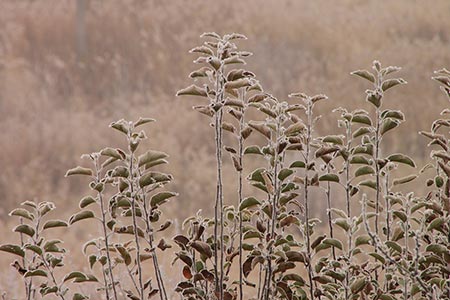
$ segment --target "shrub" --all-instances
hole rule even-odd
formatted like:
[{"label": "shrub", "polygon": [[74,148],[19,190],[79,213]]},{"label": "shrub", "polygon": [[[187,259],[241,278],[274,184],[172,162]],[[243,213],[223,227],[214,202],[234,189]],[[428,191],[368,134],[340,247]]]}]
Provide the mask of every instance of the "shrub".
[{"label": "shrub", "polygon": [[[184,299],[259,299],[263,300],[276,299],[450,299],[450,218],[450,172],[449,139],[441,130],[450,127],[447,110],[431,125],[431,130],[419,132],[431,140],[431,162],[418,171],[402,177],[398,175],[401,168],[416,168],[415,162],[403,153],[385,153],[383,138],[406,120],[402,111],[385,108],[388,90],[407,83],[403,79],[390,77],[401,68],[373,63],[372,69],[351,72],[372,84],[365,98],[374,111],[334,109],[340,116],[337,124],[344,132],[339,135],[318,135],[316,125],[322,116],[315,114],[315,107],[329,98],[324,95],[290,94],[291,101],[281,101],[264,90],[253,72],[240,68],[251,53],[239,49],[238,42],[247,37],[234,33],[221,36],[215,33],[204,33],[205,43],[190,50],[199,56],[194,62],[202,66],[189,75],[196,83],[177,92],[178,96],[194,96],[205,102],[193,108],[210,119],[214,131],[217,179],[213,218],[199,213],[184,220],[184,231],[171,239],[177,245],[173,261],[184,279],[172,288]],[[26,299],[53,294],[62,299],[88,299],[87,295],[69,291],[68,283],[95,284],[106,299],[170,299],[170,292],[161,273],[159,259],[162,252],[172,247],[167,237],[158,238],[173,222],[164,218],[161,207],[178,194],[163,189],[174,178],[156,168],[167,163],[168,154],[154,150],[140,151],[140,142],[148,137],[141,126],[154,120],[143,117],[135,122],[120,120],[109,125],[125,137],[127,149],[111,146],[85,156],[93,167],[77,167],[68,171],[66,175],[83,175],[90,178],[89,186],[92,194],[81,199],[80,210],[67,221],[43,219],[55,206],[49,202],[23,202],[24,207],[13,210],[10,215],[19,217],[19,225],[13,230],[20,234],[20,245],[8,244],[0,246],[1,250],[21,257],[12,263],[24,280]],[[83,245],[91,274],[73,270],[60,279],[54,270],[63,266],[64,250],[59,247],[60,241],[45,237],[49,228],[70,226],[88,219],[100,224],[98,236]],[[236,195],[223,195],[223,168],[225,151],[230,157],[237,176]],[[420,176],[429,176],[427,196],[417,196],[400,187],[415,180]],[[450,72],[442,69],[434,77],[450,100]],[[321,199],[327,203],[326,220],[312,214],[310,204]],[[345,194],[345,208],[337,207],[333,200],[337,193]],[[248,170],[245,163],[251,159],[260,163],[256,169]],[[152,266],[156,287],[145,270]],[[122,274],[128,275],[128,281],[116,280]],[[361,210],[351,209],[359,199]],[[244,197],[246,186],[253,192]]]}]

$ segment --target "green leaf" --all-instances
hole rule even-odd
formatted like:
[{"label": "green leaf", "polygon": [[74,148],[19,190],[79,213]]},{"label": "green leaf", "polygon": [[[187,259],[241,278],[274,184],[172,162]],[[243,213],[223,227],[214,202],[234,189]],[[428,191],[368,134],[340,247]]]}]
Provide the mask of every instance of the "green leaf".
[{"label": "green leaf", "polygon": [[365,115],[354,115],[351,120],[352,123],[358,123],[367,125],[371,126],[372,125],[372,121],[371,121],[370,117],[369,117]]},{"label": "green leaf", "polygon": [[95,255],[90,255],[88,259],[89,261],[89,265],[90,269],[92,269],[94,265],[97,261],[97,256]]},{"label": "green leaf", "polygon": [[34,219],[34,215],[27,210],[22,208],[17,208],[15,209],[8,214],[11,216],[17,216],[22,217],[27,219],[32,220]]},{"label": "green leaf", "polygon": [[89,196],[85,196],[87,197],[84,197],[80,200],[79,207],[82,209],[93,203],[97,202],[96,201],[93,197]]},{"label": "green leaf", "polygon": [[428,225],[427,230],[430,231],[434,229],[435,230],[439,230],[441,226],[445,223],[445,220],[441,217],[435,219]]},{"label": "green leaf", "polygon": [[365,175],[374,174],[375,172],[375,171],[372,167],[368,166],[363,166],[359,168],[358,168],[355,173],[355,177],[363,176]]},{"label": "green leaf", "polygon": [[417,175],[411,175],[397,179],[394,180],[393,183],[394,186],[404,184],[412,181],[418,177]]},{"label": "green leaf", "polygon": [[366,278],[362,277],[354,280],[350,286],[351,291],[353,294],[357,294],[362,291],[365,287],[367,283],[367,282]]},{"label": "green leaf", "polygon": [[278,179],[282,181],[286,179],[288,177],[294,173],[294,171],[289,169],[282,169],[278,174]]},{"label": "green leaf", "polygon": [[39,246],[29,244],[25,244],[27,245],[24,245],[24,248],[28,250],[30,250],[34,252],[39,255],[42,255],[43,251]]},{"label": "green leaf", "polygon": [[59,220],[48,220],[43,226],[43,228],[44,230],[49,228],[62,227],[67,227],[68,225],[65,221]]},{"label": "green leaf", "polygon": [[287,274],[283,276],[281,281],[293,281],[297,282],[294,284],[298,284],[302,286],[305,285],[305,281],[304,280],[300,275],[296,274]]},{"label": "green leaf", "polygon": [[161,192],[153,196],[152,197],[150,203],[151,207],[154,207],[162,205],[164,203],[170,198],[177,196],[179,194],[172,192]]},{"label": "green leaf", "polygon": [[92,211],[83,211],[81,212],[80,212],[71,216],[69,220],[69,224],[71,225],[81,220],[91,218],[95,218],[94,212]]},{"label": "green leaf", "polygon": [[261,150],[258,146],[254,145],[255,146],[251,146],[247,147],[244,151],[244,154],[252,154],[263,155],[262,151]]},{"label": "green leaf", "polygon": [[359,183],[360,186],[365,186],[373,189],[376,190],[376,182],[372,180],[366,180]]},{"label": "green leaf", "polygon": [[15,232],[17,232],[25,234],[31,237],[33,237],[35,233],[35,230],[30,226],[26,224],[21,224],[17,226],[12,230]]},{"label": "green leaf", "polygon": [[366,127],[361,127],[357,129],[352,135],[353,138],[356,138],[363,135],[367,134],[371,132],[370,128]]},{"label": "green leaf", "polygon": [[373,257],[379,261],[384,265],[385,264],[385,260],[380,254],[372,252],[373,253],[369,253],[369,255]]},{"label": "green leaf", "polygon": [[372,240],[371,239],[368,235],[362,235],[357,237],[355,242],[355,246],[365,245],[366,244],[370,244],[368,243]]},{"label": "green leaf", "polygon": [[331,174],[326,174],[319,177],[319,181],[329,181],[339,183],[339,176],[335,174],[333,174],[329,173]]},{"label": "green leaf", "polygon": [[370,91],[366,91],[367,95],[366,100],[371,103],[376,107],[379,108],[381,105],[382,100],[382,96],[381,92],[377,91],[373,91],[369,90]]},{"label": "green leaf", "polygon": [[390,248],[398,252],[398,253],[402,253],[402,247],[397,243],[393,241],[386,241],[385,244]]},{"label": "green leaf", "polygon": [[117,160],[118,159],[122,159],[122,157],[119,152],[119,151],[113,148],[108,147],[103,149],[100,152],[100,154],[106,156],[111,157]]},{"label": "green leaf", "polygon": [[347,215],[343,210],[335,208],[331,208],[330,210],[337,215],[345,219],[349,218],[348,217]]},{"label": "green leaf", "polygon": [[323,142],[335,144],[342,145],[344,144],[343,137],[340,135],[330,135],[323,138]]},{"label": "green leaf", "polygon": [[141,177],[139,180],[139,184],[141,188],[145,187],[151,184],[160,183],[166,183],[172,180],[172,175],[162,173],[158,172],[149,172]]},{"label": "green leaf", "polygon": [[385,91],[397,85],[401,84],[405,84],[408,83],[404,80],[400,78],[396,79],[390,79],[386,80],[382,83],[382,87],[381,87],[383,91]]},{"label": "green leaf", "polygon": [[359,164],[370,165],[371,163],[371,161],[363,156],[361,155],[354,155],[356,156],[352,156],[352,157],[349,162],[351,163],[349,164]]},{"label": "green leaf", "polygon": [[63,243],[61,242],[63,241],[56,239],[55,240],[51,240],[46,242],[43,247],[46,252],[52,252],[61,253],[65,251],[59,248],[58,248],[57,244]]},{"label": "green leaf", "polygon": [[389,119],[385,119],[382,124],[381,126],[381,130],[380,131],[381,135],[383,135],[387,132],[395,128],[399,125],[398,121],[396,121]]},{"label": "green leaf", "polygon": [[444,184],[444,180],[442,176],[437,175],[437,177],[436,175],[434,182],[435,180],[436,187],[441,188]]},{"label": "green leaf", "polygon": [[289,168],[305,168],[305,163],[302,161],[296,161],[292,163]]},{"label": "green leaf", "polygon": [[402,222],[406,222],[407,220],[407,215],[402,211],[395,210],[394,212],[393,210],[393,215],[399,218]]},{"label": "green leaf", "polygon": [[448,253],[449,250],[445,246],[438,244],[431,244],[427,246],[426,249],[427,252],[432,252],[440,256],[440,255],[444,253]]},{"label": "green leaf", "polygon": [[73,296],[72,300],[82,300],[89,299],[88,297],[79,293],[75,293]]},{"label": "green leaf", "polygon": [[71,272],[65,276],[64,275],[63,282],[69,281],[67,280],[78,279],[87,279],[87,278],[86,274],[83,273],[78,271],[75,271]]},{"label": "green leaf", "polygon": [[389,156],[387,159],[392,162],[396,162],[408,165],[414,168],[416,167],[415,162],[409,157],[405,155],[400,153],[396,153]]},{"label": "green leaf", "polygon": [[76,167],[71,169],[66,172],[65,177],[67,177],[73,175],[85,175],[92,176],[93,174],[92,170],[88,168],[80,167],[82,166],[78,166]]},{"label": "green leaf", "polygon": [[391,118],[396,119],[402,121],[406,120],[404,115],[401,111],[397,110],[389,110],[389,109],[384,111],[383,112],[381,115],[382,118]]},{"label": "green leaf", "polygon": [[265,170],[264,168],[261,168],[257,169],[250,174],[248,178],[249,180],[261,183],[265,185],[265,183],[262,173],[266,171]]},{"label": "green leaf", "polygon": [[131,256],[126,248],[121,245],[115,245],[115,247],[124,261],[125,265],[127,265],[127,266],[131,264],[132,260]]},{"label": "green leaf", "polygon": [[338,218],[334,220],[334,223],[338,226],[345,230],[346,231],[348,231],[350,229],[350,225],[348,223],[346,219],[342,218]]},{"label": "green leaf", "polygon": [[21,247],[17,245],[11,244],[3,244],[5,245],[0,245],[0,251],[2,251],[17,255],[23,257],[25,256],[25,253]]},{"label": "green leaf", "polygon": [[396,300],[394,297],[387,294],[383,294],[379,296],[379,299],[382,300]]},{"label": "green leaf", "polygon": [[145,153],[139,156],[138,159],[138,166],[140,167],[149,163],[162,159],[167,158],[168,156],[166,153],[158,151],[152,150],[150,150]]},{"label": "green leaf", "polygon": [[322,243],[330,245],[341,250],[343,250],[343,248],[342,244],[339,240],[332,238],[327,238],[322,241]]},{"label": "green leaf", "polygon": [[28,271],[24,274],[24,277],[35,277],[37,276],[46,277],[48,276],[47,272],[43,270],[37,269],[38,270]]},{"label": "green leaf", "polygon": [[373,74],[366,70],[358,70],[350,73],[353,75],[356,75],[369,81],[373,83],[375,83],[375,76]]},{"label": "green leaf", "polygon": [[91,274],[87,274],[85,278],[80,278],[82,277],[75,278],[74,283],[93,282],[98,282],[98,280],[95,276]]},{"label": "green leaf", "polygon": [[249,198],[245,198],[240,204],[239,207],[239,211],[242,211],[248,208],[256,206],[262,204],[256,198],[252,197],[247,197]]}]

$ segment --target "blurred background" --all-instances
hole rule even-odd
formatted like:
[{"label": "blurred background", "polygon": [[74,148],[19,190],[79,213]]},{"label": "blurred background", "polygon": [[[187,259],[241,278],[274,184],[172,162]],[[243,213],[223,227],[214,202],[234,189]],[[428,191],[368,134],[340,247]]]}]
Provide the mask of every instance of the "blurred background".
[{"label": "blurred background", "polygon": [[[255,72],[265,90],[284,100],[290,92],[325,93],[331,100],[320,107],[323,115],[318,134],[335,133],[337,114],[330,111],[336,107],[369,109],[364,100],[367,83],[350,75],[353,70],[370,67],[374,58],[386,65],[395,65],[404,68],[399,75],[410,83],[387,94],[386,105],[403,111],[408,119],[386,142],[386,151],[403,151],[417,160],[420,167],[428,156],[427,141],[416,133],[420,130],[428,130],[432,122],[448,104],[436,83],[430,80],[433,71],[450,65],[450,0],[420,1],[305,0],[189,1],[124,0],[118,1],[80,0],[0,0],[0,136],[2,141],[0,154],[0,218],[2,242],[10,239],[11,225],[6,214],[23,200],[36,199],[56,202],[59,218],[66,218],[77,210],[78,200],[88,192],[87,181],[64,177],[66,170],[83,163],[79,155],[98,150],[106,146],[122,145],[121,136],[107,127],[111,122],[123,118],[133,120],[141,116],[156,118],[158,122],[146,128],[149,138],[145,145],[171,154],[168,170],[176,177],[171,189],[180,193],[180,197],[169,205],[171,217],[181,220],[201,208],[207,214],[212,211],[215,188],[215,170],[213,132],[208,125],[208,120],[192,110],[195,100],[175,98],[176,91],[192,83],[187,76],[194,69],[193,56],[187,51],[200,43],[199,35],[206,31],[215,31],[221,34],[235,32],[244,33],[250,39],[240,43],[242,48],[255,54],[247,60],[247,68]],[[17,285],[7,268],[0,272],[0,290],[11,292]],[[84,241],[88,238],[82,227],[78,227],[65,238]],[[226,184],[229,202],[233,201],[235,178],[228,175]],[[78,242],[74,247],[72,259],[75,265],[82,260]],[[229,159],[225,159],[226,172],[231,174],[232,167]],[[0,260],[0,266],[6,266],[9,258]]]}]

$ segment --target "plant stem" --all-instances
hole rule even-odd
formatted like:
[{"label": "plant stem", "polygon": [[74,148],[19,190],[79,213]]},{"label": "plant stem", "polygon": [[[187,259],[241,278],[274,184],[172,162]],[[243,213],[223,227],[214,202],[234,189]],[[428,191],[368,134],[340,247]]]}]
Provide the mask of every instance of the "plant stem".
[{"label": "plant stem", "polygon": [[[115,300],[118,300],[117,294],[112,267],[112,261],[110,253],[109,244],[109,236],[107,231],[106,220],[106,213],[104,201],[102,192],[98,192],[98,196],[99,200],[102,219],[101,219],[104,241],[105,239],[105,250],[107,258],[108,264],[109,275],[111,282],[112,287]],[[100,181],[100,168],[97,160],[95,160],[96,180],[98,184]],[[110,299],[108,286],[105,286],[105,292],[108,300]]]},{"label": "plant stem", "polygon": [[[243,146],[244,140],[242,135],[242,131],[244,128],[244,119],[245,107],[242,111],[242,115],[239,121],[239,128],[238,151],[238,158],[240,169],[238,172],[238,204],[237,206],[238,210],[243,198]],[[243,266],[242,268],[243,262],[243,252],[242,248],[243,242],[243,226],[242,213],[239,209],[239,270],[239,300],[243,300]],[[241,100],[244,101],[244,99]]]},{"label": "plant stem", "polygon": [[[327,203],[327,213],[329,230],[330,238],[334,238],[333,227],[332,223],[331,210],[332,206],[331,205],[331,188],[330,183],[331,182],[327,181],[326,193]],[[335,249],[336,248],[332,247],[332,256],[334,260],[336,260],[336,256]],[[330,171],[328,166],[327,168],[328,172]]]},{"label": "plant stem", "polygon": [[376,119],[375,152],[375,156],[376,178],[376,201],[375,208],[376,212],[375,217],[375,232],[378,236],[379,229],[378,227],[379,221],[379,216],[380,208],[379,210],[380,194],[380,187],[381,189],[380,182],[381,177],[380,170],[379,162],[380,154],[380,111],[378,107],[376,110]]},{"label": "plant stem", "polygon": [[306,251],[308,263],[307,268],[308,266],[308,276],[310,288],[310,295],[311,299],[314,299],[313,275],[311,264],[311,247],[309,225],[309,201],[308,196],[309,186],[308,179],[309,181],[308,171],[310,150],[312,123],[311,116],[312,118],[312,104],[308,102],[306,116],[307,114],[307,131],[306,148],[305,163],[306,167],[305,172],[304,189],[305,211],[305,224],[307,248]]},{"label": "plant stem", "polygon": [[[147,242],[148,242],[150,249],[154,249],[153,244],[154,240],[153,229],[150,222],[150,217],[148,213],[148,211],[146,197],[144,189],[141,189],[143,204],[144,217],[145,217],[146,230],[148,238]],[[168,300],[167,295],[162,277],[159,266],[158,259],[156,254],[156,250],[155,250],[152,256],[153,263],[154,267],[155,276],[157,280],[157,284],[160,292],[160,299],[163,300]]]},{"label": "plant stem", "polygon": [[[130,156],[129,169],[129,173],[131,178],[130,183],[131,201],[132,217],[133,228],[136,247],[136,255],[137,267],[139,287],[140,290],[138,292],[141,299],[144,299],[144,287],[142,275],[142,269],[140,255],[141,251],[140,246],[138,229],[136,211],[136,196],[134,193],[134,182],[133,178],[134,170],[134,156],[133,152],[130,146],[130,150],[129,154]],[[131,138],[131,136],[128,137]]]}]

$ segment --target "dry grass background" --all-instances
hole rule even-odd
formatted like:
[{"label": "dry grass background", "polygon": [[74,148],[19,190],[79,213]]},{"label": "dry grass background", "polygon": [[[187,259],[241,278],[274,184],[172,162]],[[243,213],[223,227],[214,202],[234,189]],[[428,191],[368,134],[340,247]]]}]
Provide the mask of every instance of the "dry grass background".
[{"label": "dry grass background", "polygon": [[[86,31],[85,50],[81,52],[77,42],[76,1],[46,0],[33,1],[0,0],[0,137],[2,142],[0,156],[0,217],[2,242],[12,239],[6,215],[14,205],[33,197],[56,202],[61,217],[67,217],[77,209],[78,199],[87,192],[86,181],[63,178],[67,169],[81,163],[79,156],[120,142],[120,137],[106,126],[118,118],[135,119],[142,115],[155,118],[159,121],[147,129],[150,137],[147,145],[169,153],[171,157],[168,170],[176,177],[171,189],[180,193],[180,198],[171,204],[171,216],[180,220],[202,208],[207,212],[214,195],[215,174],[212,132],[207,125],[207,120],[190,109],[196,102],[174,97],[177,90],[190,84],[187,75],[193,66],[188,50],[199,43],[199,36],[203,31],[240,32],[250,37],[242,46],[255,54],[249,61],[248,68],[256,73],[265,89],[283,100],[289,92],[326,93],[332,100],[322,107],[324,117],[318,134],[334,132],[336,116],[330,112],[333,107],[368,108],[364,102],[365,83],[349,75],[350,71],[371,66],[372,59],[379,59],[382,63],[403,66],[402,76],[409,84],[389,94],[388,101],[406,113],[407,121],[388,141],[390,151],[402,151],[421,161],[427,156],[426,141],[417,135],[417,131],[427,129],[446,103],[435,83],[429,79],[433,70],[450,66],[450,2],[446,0],[421,1],[293,0],[202,1],[198,0],[145,1],[141,0],[104,1],[86,0],[85,27]],[[87,240],[88,233],[80,225],[65,239],[71,251],[70,261],[77,267],[82,260],[78,241]],[[1,257],[0,288],[15,296],[20,288],[7,264],[8,257]],[[233,201],[235,178],[227,176],[227,201]],[[229,174],[232,167],[226,159]]]}]

